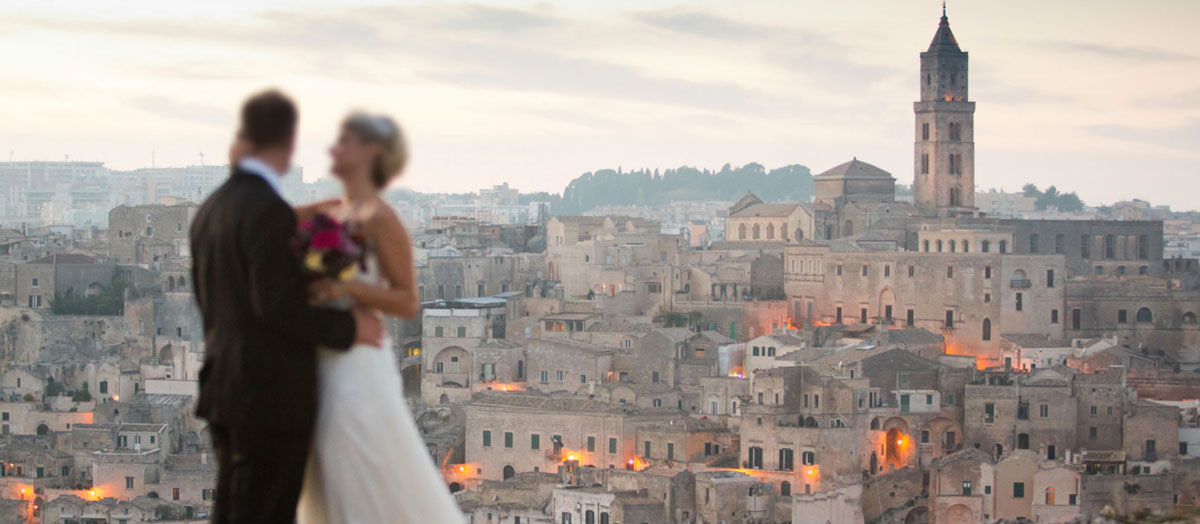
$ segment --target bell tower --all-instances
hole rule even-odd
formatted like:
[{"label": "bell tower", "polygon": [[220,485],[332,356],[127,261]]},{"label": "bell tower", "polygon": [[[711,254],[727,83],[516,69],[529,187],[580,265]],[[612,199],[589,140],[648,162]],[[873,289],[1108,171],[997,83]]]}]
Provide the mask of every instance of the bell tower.
[{"label": "bell tower", "polygon": [[920,54],[920,100],[914,103],[915,121],[914,196],[916,206],[925,216],[951,216],[974,213],[974,162],[973,117],[976,104],[968,99],[968,54],[961,50],[950,28],[943,3],[943,12],[938,28],[928,49]]}]

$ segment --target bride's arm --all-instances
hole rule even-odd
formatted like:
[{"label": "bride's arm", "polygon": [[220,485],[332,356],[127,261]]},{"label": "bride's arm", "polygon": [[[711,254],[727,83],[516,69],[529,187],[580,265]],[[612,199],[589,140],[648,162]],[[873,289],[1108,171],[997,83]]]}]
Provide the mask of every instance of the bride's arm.
[{"label": "bride's arm", "polygon": [[337,199],[328,199],[320,201],[298,206],[294,208],[298,223],[311,219],[319,213],[326,213],[341,202]]},{"label": "bride's arm", "polygon": [[378,286],[358,281],[346,283],[342,291],[356,301],[359,305],[378,310],[389,315],[406,319],[414,318],[420,312],[420,300],[415,283],[412,247],[408,233],[395,213],[385,205],[381,205],[368,222],[367,234],[371,237],[375,246],[381,270],[387,285]]}]

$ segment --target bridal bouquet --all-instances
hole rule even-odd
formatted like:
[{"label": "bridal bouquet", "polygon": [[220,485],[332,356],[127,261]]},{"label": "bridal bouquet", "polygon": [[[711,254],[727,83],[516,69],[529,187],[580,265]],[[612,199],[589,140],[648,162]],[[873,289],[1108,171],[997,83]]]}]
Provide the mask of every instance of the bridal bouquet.
[{"label": "bridal bouquet", "polygon": [[337,282],[345,282],[354,278],[365,261],[363,243],[351,223],[344,223],[320,212],[312,218],[301,223],[292,244],[306,271],[317,277],[326,277]]}]

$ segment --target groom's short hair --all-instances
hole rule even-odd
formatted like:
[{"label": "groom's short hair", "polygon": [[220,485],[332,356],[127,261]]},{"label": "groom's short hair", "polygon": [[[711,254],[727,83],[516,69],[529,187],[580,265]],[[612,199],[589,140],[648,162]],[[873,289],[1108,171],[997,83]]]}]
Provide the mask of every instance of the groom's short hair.
[{"label": "groom's short hair", "polygon": [[285,145],[294,139],[298,117],[298,112],[294,103],[287,95],[276,89],[269,89],[253,95],[244,102],[241,113],[240,132],[243,138],[247,140],[257,149]]}]

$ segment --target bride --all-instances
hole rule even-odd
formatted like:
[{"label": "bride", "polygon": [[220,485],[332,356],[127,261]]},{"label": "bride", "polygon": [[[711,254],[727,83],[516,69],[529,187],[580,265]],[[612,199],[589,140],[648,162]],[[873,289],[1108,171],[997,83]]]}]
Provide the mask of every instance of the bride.
[{"label": "bride", "polygon": [[[460,523],[464,520],[425,447],[402,395],[401,379],[391,350],[359,345],[345,352],[319,350],[318,377],[319,404],[316,428],[297,515],[301,524],[340,523]],[[419,299],[414,279],[412,248],[408,235],[394,211],[381,197],[382,190],[400,173],[408,157],[400,127],[388,116],[353,113],[344,120],[336,144],[331,147],[332,171],[344,186],[344,197],[297,208],[299,221],[320,212],[360,228],[367,248],[366,270],[348,283],[316,282],[310,291],[314,299],[373,309],[382,314],[408,319],[419,314]],[[381,347],[391,348],[391,341],[387,339]]]}]

